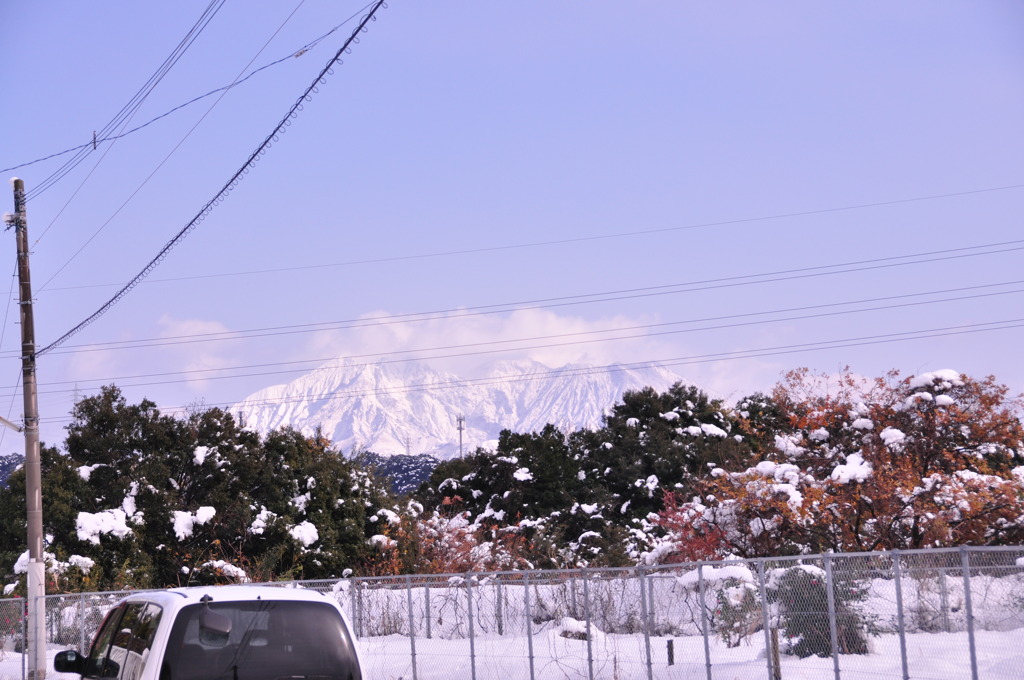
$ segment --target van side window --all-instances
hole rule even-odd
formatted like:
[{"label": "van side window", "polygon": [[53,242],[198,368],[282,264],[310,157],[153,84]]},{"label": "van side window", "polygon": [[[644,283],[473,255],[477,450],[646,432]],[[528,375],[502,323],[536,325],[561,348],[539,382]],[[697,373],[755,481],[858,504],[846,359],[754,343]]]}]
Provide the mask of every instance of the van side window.
[{"label": "van side window", "polygon": [[87,662],[85,676],[96,678],[118,678],[122,680],[137,680],[142,672],[155,636],[162,611],[160,607],[147,603],[128,603],[109,615],[102,628]]},{"label": "van side window", "polygon": [[123,680],[136,680],[141,675],[153,641],[162,610],[156,605],[145,603],[132,603],[127,605],[125,612],[114,638],[109,656],[109,660],[114,660],[119,666],[117,677]]},{"label": "van side window", "polygon": [[104,671],[113,638],[125,610],[125,606],[121,605],[110,610],[106,616],[102,625],[93,642],[85,667],[83,677],[99,678],[116,676],[116,672],[112,675],[105,675]]}]

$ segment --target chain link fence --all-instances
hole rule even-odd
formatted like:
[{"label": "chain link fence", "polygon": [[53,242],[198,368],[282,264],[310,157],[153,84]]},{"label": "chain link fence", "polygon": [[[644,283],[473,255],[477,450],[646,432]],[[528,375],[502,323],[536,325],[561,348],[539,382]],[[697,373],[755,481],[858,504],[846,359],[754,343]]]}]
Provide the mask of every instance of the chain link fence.
[{"label": "chain link fence", "polygon": [[[1024,546],[842,554],[678,564],[642,568],[484,573],[291,582],[284,585],[318,590],[336,599],[345,610],[361,643],[367,679],[376,680],[431,680],[456,677],[471,680],[649,680],[762,678],[768,680],[842,679],[997,680],[1024,677]],[[47,597],[47,633],[50,649],[74,648],[84,652],[105,613],[124,593],[87,593]],[[24,633],[24,602],[0,599],[4,657],[19,657]]]}]

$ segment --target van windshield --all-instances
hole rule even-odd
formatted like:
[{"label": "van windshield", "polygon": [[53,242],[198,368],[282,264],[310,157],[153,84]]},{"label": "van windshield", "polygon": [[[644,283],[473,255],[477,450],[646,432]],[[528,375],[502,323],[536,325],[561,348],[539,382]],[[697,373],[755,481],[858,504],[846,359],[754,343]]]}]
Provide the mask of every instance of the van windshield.
[{"label": "van windshield", "polygon": [[[282,678],[317,680],[362,680],[352,640],[338,611],[327,603],[257,600],[189,605],[179,612],[169,638],[159,680],[278,680]],[[211,611],[230,620],[229,631],[211,630],[200,625],[204,609],[207,605]]]}]

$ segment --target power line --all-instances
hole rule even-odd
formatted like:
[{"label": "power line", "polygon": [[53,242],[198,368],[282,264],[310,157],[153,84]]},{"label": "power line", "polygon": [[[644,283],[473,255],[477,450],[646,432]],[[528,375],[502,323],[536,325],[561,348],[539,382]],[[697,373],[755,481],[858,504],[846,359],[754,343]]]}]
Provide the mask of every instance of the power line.
[{"label": "power line", "polygon": [[[156,71],[121,109],[103,128],[99,134],[105,137],[117,128],[127,124],[151,93],[195,41],[222,7],[226,0],[212,0],[200,17]],[[86,145],[78,148],[78,153],[25,195],[28,202],[46,191],[80,164],[96,147],[92,145]]]},{"label": "power line", "polygon": [[198,96],[175,107],[134,128],[118,134],[111,134],[96,138],[85,143],[1,170],[0,174],[19,169],[77,151],[90,148],[94,149],[97,145],[119,140],[139,131],[185,108],[219,92],[229,90],[247,81],[261,72],[291,59],[297,58],[305,54],[368,8],[373,3],[369,3],[344,21],[325,33],[283,57],[253,70],[243,77],[235,80],[231,83]]},{"label": "power line", "polygon": [[[415,254],[344,261],[340,262],[222,273],[194,275],[150,280],[149,283],[159,283],[281,273],[362,265],[377,264],[477,254],[620,238],[628,238],[645,235],[749,223],[831,212],[854,210],[887,205],[959,196],[1024,187],[1023,184],[1003,187],[873,203],[808,211],[759,216],[670,227],[577,237],[570,239],[542,241]],[[48,288],[51,292],[65,290],[81,290],[89,288],[112,287],[122,285],[115,283]],[[1019,240],[984,246],[973,246],[970,248],[980,248],[1000,245],[1024,243]],[[871,261],[882,261],[912,255],[889,258],[879,258]],[[934,252],[953,252],[958,249]]]},{"label": "power line", "polygon": [[[812,351],[820,351],[860,346],[912,341],[940,337],[1008,330],[1024,327],[1024,317],[1006,320],[866,336],[732,351],[591,367],[581,367],[526,374],[504,375],[499,378],[459,379],[443,383],[417,384],[365,390],[352,390],[286,399],[265,399],[248,402],[247,406],[284,405],[303,402],[309,399],[321,400],[352,399],[364,396],[401,394],[486,386],[514,381],[544,380],[556,376],[571,377],[622,371],[645,367],[667,368],[705,363],[767,357]],[[208,408],[235,406],[236,402],[221,402],[203,405]],[[187,410],[186,406],[164,407],[163,412],[177,412]],[[68,422],[68,418],[44,418],[47,423]]]},{"label": "power line", "polygon": [[[1007,320],[857,337],[717,353],[713,353],[575,369],[569,371],[553,370],[547,372],[479,379],[463,379],[439,384],[433,383],[372,390],[363,390],[315,395],[316,399],[350,398],[372,394],[390,394],[475,385],[499,384],[507,381],[544,379],[556,375],[585,375],[626,370],[647,366],[670,367],[724,360],[764,357],[806,351],[813,351],[923,339],[953,335],[1002,330],[1024,327],[1024,317]],[[279,400],[262,400],[255,403],[279,404],[296,403],[299,399],[283,399]]]},{"label": "power line", "polygon": [[172,248],[198,226],[241,180],[286,130],[306,102],[311,101],[313,95],[319,91],[318,87],[326,82],[326,78],[333,73],[333,66],[341,61],[341,57],[357,39],[358,34],[366,30],[366,26],[374,17],[377,10],[386,3],[382,0],[378,0],[368,14],[363,17],[353,33],[296,101],[279,123],[214,197],[203,206],[200,210],[158,253],[137,275],[116,294],[95,312],[52,343],[39,351],[37,356],[43,355],[64,342],[101,316],[132,290],[143,279],[162,262]]},{"label": "power line", "polygon": [[[6,335],[6,330],[11,309],[9,304],[5,309],[3,326],[0,330],[0,344],[2,344],[3,339]],[[8,295],[8,299],[13,299],[14,284],[17,279],[17,265],[15,265],[15,270],[11,276],[11,283]],[[6,417],[10,421],[17,393],[12,390],[11,400],[8,406]],[[9,430],[7,427],[0,427],[0,446],[2,446],[5,438]],[[20,385],[22,373],[20,366],[17,373],[17,384]]]},{"label": "power line", "polygon": [[64,353],[75,351],[101,351],[107,349],[125,349],[222,340],[229,340],[377,326],[455,318],[463,318],[533,309],[546,309],[700,291],[816,277],[988,255],[1024,250],[1024,240],[1005,242],[848,262],[670,284],[575,295],[396,315],[279,326],[233,331],[77,345],[69,345]]},{"label": "power line", "polygon": [[[434,347],[390,351],[338,357],[182,371],[45,383],[45,386],[87,382],[107,382],[176,376],[192,376],[294,364],[303,366],[290,369],[237,374],[196,377],[185,377],[180,379],[128,384],[123,387],[137,387],[189,382],[197,379],[208,380],[221,380],[297,373],[310,369],[309,364],[321,364],[332,361],[345,361],[387,358],[390,363],[401,362],[458,358],[508,352],[655,337],[665,335],[707,331],[879,311],[1013,294],[1024,293],[1024,288],[1001,291],[982,292],[956,297],[946,297],[933,300],[921,300],[847,310],[824,312],[673,330],[666,330],[677,326],[748,319],[773,315],[908,299],[932,295],[978,291],[1002,286],[1024,284],[1023,280],[1001,283],[822,304],[745,313],[606,329]],[[638,333],[546,344],[485,349],[500,345],[516,345],[520,343],[595,336],[661,329],[654,333]],[[46,394],[67,393],[67,389],[42,391]],[[429,352],[450,352],[442,355],[421,356]],[[471,350],[455,352],[451,350]]]},{"label": "power line", "polygon": [[[187,140],[221,101],[226,94],[226,90],[192,126],[178,142],[113,213],[50,277],[40,289],[45,289],[48,284],[61,274],[110,223],[135,197]],[[242,70],[242,73],[256,59],[291,19],[306,0],[300,0],[292,11]],[[55,223],[60,213],[48,225],[47,230]],[[40,236],[37,242],[45,235],[45,231]]]}]

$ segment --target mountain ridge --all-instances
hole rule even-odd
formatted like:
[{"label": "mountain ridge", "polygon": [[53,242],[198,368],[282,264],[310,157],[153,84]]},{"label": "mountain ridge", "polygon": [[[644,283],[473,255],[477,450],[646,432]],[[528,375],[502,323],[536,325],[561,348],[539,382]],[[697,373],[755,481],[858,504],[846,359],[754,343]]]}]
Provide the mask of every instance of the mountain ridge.
[{"label": "mountain ridge", "polygon": [[6,488],[8,480],[11,474],[24,464],[25,458],[23,454],[17,453],[12,453],[8,454],[0,454],[0,487]]},{"label": "mountain ridge", "polygon": [[[651,387],[660,391],[685,378],[655,364],[598,366],[571,363],[555,368],[534,360],[499,360],[486,365],[477,378],[467,378],[432,368],[424,362],[414,361],[369,363],[340,359],[327,363],[286,384],[267,387],[234,404],[229,410],[242,418],[247,427],[263,433],[287,425],[309,434],[318,428],[351,456],[366,450],[383,456],[428,454],[446,460],[481,446],[491,447],[503,428],[518,432],[540,431],[548,422],[567,430],[600,426],[604,413],[620,400],[625,391]],[[464,430],[458,430],[458,416],[464,416]]]}]

